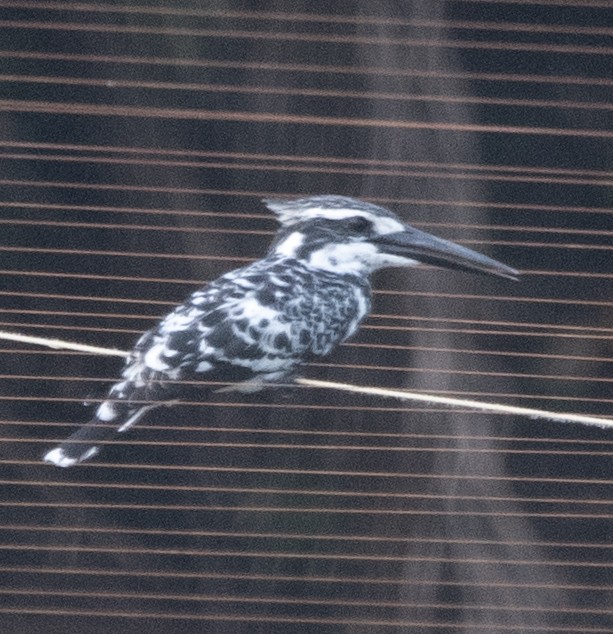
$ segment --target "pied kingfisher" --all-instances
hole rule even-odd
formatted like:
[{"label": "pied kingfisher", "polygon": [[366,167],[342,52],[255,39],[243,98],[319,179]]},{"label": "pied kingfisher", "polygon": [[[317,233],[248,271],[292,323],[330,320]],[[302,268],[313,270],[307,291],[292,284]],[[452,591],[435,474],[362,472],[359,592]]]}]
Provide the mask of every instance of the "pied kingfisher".
[{"label": "pied kingfisher", "polygon": [[423,263],[516,279],[517,271],[488,257],[406,225],[392,212],[382,207],[346,197],[327,195],[292,200],[268,199],[263,201],[277,216],[281,226],[266,257],[247,266],[225,274],[196,292],[138,340],[122,374],[122,380],[111,387],[107,399],[97,408],[94,418],[45,455],[44,460],[61,467],[68,467],[93,457],[100,450],[99,443],[127,430],[149,409],[178,397],[180,381],[197,380],[229,383],[245,391],[254,390],[289,377],[306,361],[326,356],[355,332],[369,311],[371,303],[370,273],[385,267],[408,267]]}]

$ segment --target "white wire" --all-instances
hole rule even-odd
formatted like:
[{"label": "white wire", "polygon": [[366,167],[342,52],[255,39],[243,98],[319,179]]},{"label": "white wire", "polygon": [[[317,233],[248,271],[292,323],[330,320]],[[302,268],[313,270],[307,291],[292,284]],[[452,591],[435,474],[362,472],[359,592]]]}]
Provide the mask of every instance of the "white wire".
[{"label": "white wire", "polygon": [[[398,399],[424,402],[432,404],[471,409],[524,416],[534,419],[544,419],[564,423],[576,423],[607,428],[613,428],[613,419],[603,418],[570,413],[561,413],[544,410],[477,401],[473,400],[453,398],[398,390],[308,379],[298,378],[295,382],[301,385],[316,388],[331,389]],[[130,356],[129,352],[116,349],[99,347],[62,340],[31,336],[15,333],[0,331],[0,339],[4,339],[54,348],[78,351],[106,356],[118,356],[126,358]]]}]

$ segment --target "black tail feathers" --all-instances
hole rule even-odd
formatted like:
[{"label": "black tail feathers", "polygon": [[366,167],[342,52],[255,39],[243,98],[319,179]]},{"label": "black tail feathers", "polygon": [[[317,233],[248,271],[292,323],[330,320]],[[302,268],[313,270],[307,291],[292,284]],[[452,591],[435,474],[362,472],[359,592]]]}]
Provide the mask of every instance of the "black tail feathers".
[{"label": "black tail feathers", "polygon": [[104,441],[111,439],[117,434],[125,431],[130,427],[147,411],[156,405],[149,405],[138,407],[127,407],[125,403],[120,404],[107,401],[98,408],[96,417],[81,427],[59,445],[48,452],[43,456],[43,460],[61,467],[69,467],[94,457],[101,449],[100,444]]},{"label": "black tail feathers", "polygon": [[116,426],[99,420],[98,417],[81,427],[69,437],[59,445],[45,454],[43,460],[61,467],[69,467],[89,459],[96,455],[100,449],[99,442],[112,438],[117,432]]}]

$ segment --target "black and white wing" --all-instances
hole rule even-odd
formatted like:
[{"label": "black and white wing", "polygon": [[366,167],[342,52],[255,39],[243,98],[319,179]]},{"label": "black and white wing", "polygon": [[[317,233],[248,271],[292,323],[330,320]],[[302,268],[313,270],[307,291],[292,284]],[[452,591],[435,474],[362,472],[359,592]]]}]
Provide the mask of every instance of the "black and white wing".
[{"label": "black and white wing", "polygon": [[250,266],[227,274],[192,295],[138,341],[119,381],[111,387],[107,399],[99,406],[93,419],[43,457],[47,461],[66,468],[98,454],[99,443],[129,429],[150,409],[176,399],[181,393],[181,381],[192,380],[238,384],[238,389],[252,391],[291,375],[297,366],[313,357],[324,356],[356,329],[369,307],[367,287],[360,289],[354,284],[345,284],[334,276],[323,280],[297,264],[289,271],[287,261],[261,260]]}]

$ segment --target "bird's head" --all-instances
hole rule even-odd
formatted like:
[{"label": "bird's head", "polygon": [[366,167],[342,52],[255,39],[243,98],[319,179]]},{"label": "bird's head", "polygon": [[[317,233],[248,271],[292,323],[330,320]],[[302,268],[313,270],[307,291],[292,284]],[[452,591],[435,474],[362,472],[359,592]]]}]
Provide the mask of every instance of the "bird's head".
[{"label": "bird's head", "polygon": [[367,275],[380,268],[415,266],[422,263],[448,268],[488,274],[513,279],[517,279],[518,271],[479,253],[406,225],[393,213],[385,208],[344,196],[324,195],[293,200],[277,199],[267,199],[263,201],[277,216],[282,226],[271,248],[272,253],[301,260],[311,267],[344,274]]}]

